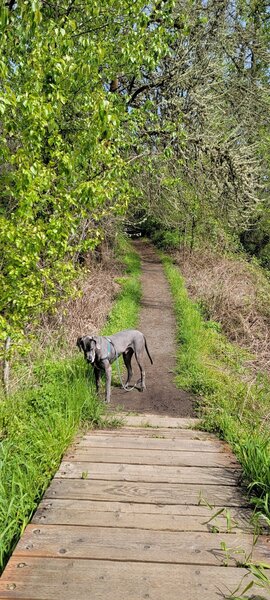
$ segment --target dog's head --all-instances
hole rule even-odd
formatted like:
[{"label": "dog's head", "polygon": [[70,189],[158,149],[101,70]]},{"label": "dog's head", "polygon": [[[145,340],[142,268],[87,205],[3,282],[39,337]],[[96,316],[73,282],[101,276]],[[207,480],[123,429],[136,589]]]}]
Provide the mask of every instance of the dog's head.
[{"label": "dog's head", "polygon": [[96,336],[82,336],[84,337],[79,337],[77,340],[77,344],[75,344],[79,347],[80,351],[83,351],[84,353],[85,358],[87,362],[92,364],[95,362],[96,352],[100,350],[101,349],[100,344],[99,338]]}]

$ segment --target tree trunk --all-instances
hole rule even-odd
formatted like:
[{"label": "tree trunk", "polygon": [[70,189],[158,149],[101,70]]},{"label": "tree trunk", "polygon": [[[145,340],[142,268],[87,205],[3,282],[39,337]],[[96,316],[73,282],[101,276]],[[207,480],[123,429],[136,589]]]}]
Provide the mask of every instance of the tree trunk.
[{"label": "tree trunk", "polygon": [[10,368],[9,355],[9,351],[11,344],[11,338],[7,336],[5,343],[4,356],[3,375],[3,379],[5,395],[8,396],[9,394],[9,385],[10,381],[9,380]]}]

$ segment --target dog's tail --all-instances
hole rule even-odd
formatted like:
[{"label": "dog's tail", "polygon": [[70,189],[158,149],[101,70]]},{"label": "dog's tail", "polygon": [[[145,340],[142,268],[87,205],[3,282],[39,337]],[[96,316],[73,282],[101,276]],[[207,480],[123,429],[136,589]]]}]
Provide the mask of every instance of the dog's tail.
[{"label": "dog's tail", "polygon": [[146,338],[144,337],[145,344],[145,348],[149,358],[151,362],[152,365],[153,363],[153,361],[150,355],[147,345]]}]

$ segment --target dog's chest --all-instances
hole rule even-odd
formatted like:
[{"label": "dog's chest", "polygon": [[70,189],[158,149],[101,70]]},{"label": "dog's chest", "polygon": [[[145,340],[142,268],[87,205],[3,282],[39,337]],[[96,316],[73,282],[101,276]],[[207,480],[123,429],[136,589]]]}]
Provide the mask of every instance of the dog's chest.
[{"label": "dog's chest", "polygon": [[104,365],[103,360],[99,358],[96,355],[94,363],[94,367],[95,367],[100,370],[104,370]]}]

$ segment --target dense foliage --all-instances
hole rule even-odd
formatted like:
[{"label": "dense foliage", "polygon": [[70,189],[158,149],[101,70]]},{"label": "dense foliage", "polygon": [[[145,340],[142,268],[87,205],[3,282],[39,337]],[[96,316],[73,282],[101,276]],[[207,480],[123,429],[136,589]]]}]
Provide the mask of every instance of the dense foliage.
[{"label": "dense foliage", "polygon": [[161,62],[158,71],[148,79],[148,94],[159,110],[156,127],[148,126],[143,133],[153,149],[150,165],[144,164],[142,174],[136,177],[137,186],[144,189],[144,210],[138,207],[137,216],[143,220],[147,215],[146,225],[172,232],[175,240],[192,248],[196,241],[204,239],[222,248],[234,239],[238,244],[240,240],[248,249],[262,256],[266,265],[269,251],[269,202],[267,198],[269,175],[269,79],[268,58],[269,36],[269,14],[267,4],[259,1],[195,0],[184,2],[177,0],[172,13],[174,35],[170,41],[170,51]]},{"label": "dense foliage", "polygon": [[154,2],[147,11],[142,0],[109,0],[105,4],[97,1],[59,0],[52,2],[37,0],[12,0],[1,5],[0,108],[1,143],[0,222],[1,286],[2,296],[0,338],[5,339],[7,335],[20,342],[30,321],[36,318],[41,312],[52,308],[59,297],[71,292],[75,266],[82,253],[95,247],[115,220],[125,212],[130,194],[127,170],[133,162],[135,141],[139,127],[146,117],[144,110],[128,111],[128,90],[121,94],[119,76],[123,73],[133,81],[145,69],[154,69],[166,49],[166,38],[162,24],[159,20],[160,11]]},{"label": "dense foliage", "polygon": [[269,109],[267,53],[269,38],[269,15],[267,5],[259,0],[187,0],[156,0],[147,5],[141,0],[109,0],[105,3],[86,0],[9,0],[1,4],[0,81],[1,170],[0,235],[2,304],[1,308],[0,337],[3,341],[9,334],[17,342],[23,339],[29,322],[35,320],[42,311],[52,309],[59,297],[72,292],[72,281],[77,264],[84,252],[97,246],[105,234],[115,237],[116,223],[125,217],[129,207],[128,219],[132,224],[145,223],[147,228],[167,228],[169,242],[175,240],[191,247],[202,237],[223,248],[232,238],[260,256],[266,266],[269,262],[269,207],[266,199],[269,159]]}]

